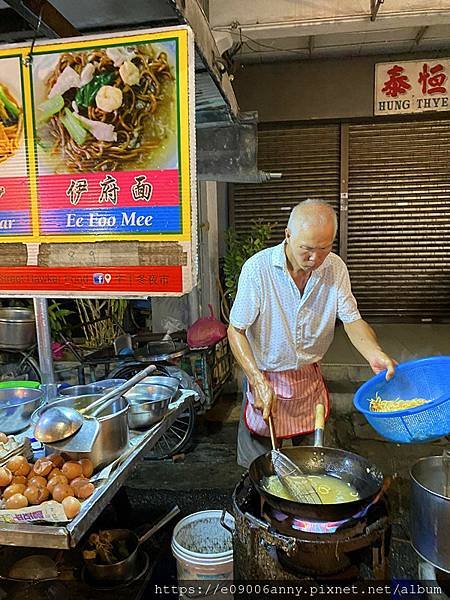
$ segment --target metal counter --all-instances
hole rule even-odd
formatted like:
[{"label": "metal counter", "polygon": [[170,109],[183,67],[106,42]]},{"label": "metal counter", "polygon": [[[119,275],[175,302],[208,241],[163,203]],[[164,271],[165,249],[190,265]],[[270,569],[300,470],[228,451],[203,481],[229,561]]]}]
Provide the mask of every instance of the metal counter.
[{"label": "metal counter", "polygon": [[103,485],[99,486],[90,498],[82,503],[81,511],[73,520],[64,525],[46,524],[12,524],[0,523],[0,544],[13,546],[67,549],[75,547],[118,491],[140,458],[143,451],[151,449],[165,432],[169,429],[180,413],[184,411],[195,395],[194,391],[191,395],[185,395],[179,404],[165,416],[163,420],[150,429],[141,439],[136,438],[136,444],[123,461],[118,464]]}]

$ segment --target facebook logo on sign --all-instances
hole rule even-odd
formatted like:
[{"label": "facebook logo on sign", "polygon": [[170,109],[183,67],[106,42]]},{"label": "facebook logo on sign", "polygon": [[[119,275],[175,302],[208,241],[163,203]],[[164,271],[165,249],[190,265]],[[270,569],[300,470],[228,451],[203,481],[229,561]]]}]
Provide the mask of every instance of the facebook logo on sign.
[{"label": "facebook logo on sign", "polygon": [[104,284],[105,282],[103,273],[94,273],[93,276],[93,283],[96,284]]}]

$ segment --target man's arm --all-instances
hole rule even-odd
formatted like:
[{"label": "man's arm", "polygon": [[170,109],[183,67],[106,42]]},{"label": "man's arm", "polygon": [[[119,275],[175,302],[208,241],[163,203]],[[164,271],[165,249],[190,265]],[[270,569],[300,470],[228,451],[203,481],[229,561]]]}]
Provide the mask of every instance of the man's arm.
[{"label": "man's arm", "polygon": [[389,380],[393,375],[397,362],[387,355],[380,346],[375,333],[371,326],[367,322],[361,319],[348,323],[344,323],[344,329],[354,347],[360,352],[370,365],[375,374],[387,369],[386,379]]},{"label": "man's arm", "polygon": [[252,388],[255,402],[254,407],[263,411],[263,418],[267,420],[271,412],[275,412],[275,406],[276,396],[272,387],[258,368],[254,356],[253,352],[243,329],[239,329],[231,325],[228,328],[228,337],[231,349],[236,360],[243,370]]}]

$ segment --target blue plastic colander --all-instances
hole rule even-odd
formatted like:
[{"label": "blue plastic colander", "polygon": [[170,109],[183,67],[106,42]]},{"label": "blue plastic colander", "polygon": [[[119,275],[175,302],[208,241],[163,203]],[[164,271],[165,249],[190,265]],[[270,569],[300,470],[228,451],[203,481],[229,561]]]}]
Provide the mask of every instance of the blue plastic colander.
[{"label": "blue plastic colander", "polygon": [[[450,356],[437,356],[401,363],[396,369],[394,377],[389,381],[385,381],[385,372],[378,374],[362,385],[356,392],[353,402],[355,407],[364,414],[370,425],[383,437],[396,443],[417,443],[435,440],[450,434]],[[391,400],[409,400],[415,398],[422,398],[431,401],[418,407],[392,412],[371,412],[369,405],[370,399],[374,398],[377,392],[382,399]]]}]

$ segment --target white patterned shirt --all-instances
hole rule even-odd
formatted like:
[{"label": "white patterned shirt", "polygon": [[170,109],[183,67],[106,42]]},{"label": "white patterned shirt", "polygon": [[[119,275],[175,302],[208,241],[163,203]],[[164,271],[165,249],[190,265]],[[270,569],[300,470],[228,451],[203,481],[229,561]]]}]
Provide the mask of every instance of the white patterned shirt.
[{"label": "white patterned shirt", "polygon": [[298,368],[321,360],[333,340],[336,317],[346,324],[361,319],[352,291],[347,267],[340,257],[333,253],[329,254],[320,267],[312,271],[302,294],[288,272],[283,243],[259,252],[246,261],[240,275],[237,294],[230,314],[230,324],[236,328],[245,330],[259,369],[265,371],[283,371]]}]

